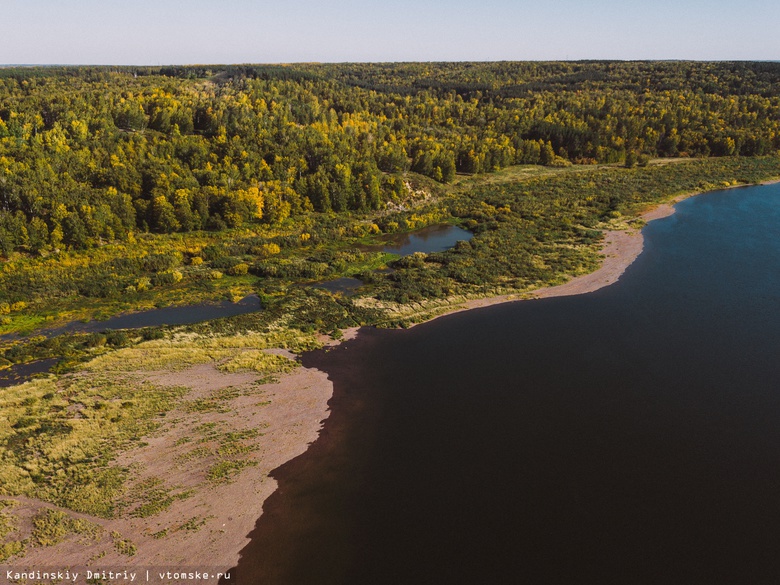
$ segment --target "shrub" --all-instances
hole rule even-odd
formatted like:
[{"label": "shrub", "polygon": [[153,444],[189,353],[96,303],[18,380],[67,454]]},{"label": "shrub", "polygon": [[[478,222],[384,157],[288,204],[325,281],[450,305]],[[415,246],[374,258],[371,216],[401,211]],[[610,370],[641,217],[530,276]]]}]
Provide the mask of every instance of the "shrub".
[{"label": "shrub", "polygon": [[227,257],[222,257],[211,262],[211,268],[226,271],[235,266],[243,262],[241,258],[229,256],[225,256]]},{"label": "shrub", "polygon": [[227,252],[223,246],[219,245],[207,245],[202,251],[202,256],[204,260],[209,261],[213,261],[219,258],[221,258],[227,255]]},{"label": "shrub", "polygon": [[151,280],[147,277],[141,277],[136,283],[135,287],[138,292],[143,292],[151,287]]},{"label": "shrub", "polygon": [[253,253],[262,258],[266,258],[280,253],[281,249],[279,245],[274,243],[269,243],[254,247],[252,249]]},{"label": "shrub", "polygon": [[176,252],[171,253],[157,254],[150,254],[143,259],[143,270],[150,272],[159,272],[171,270],[181,262],[181,258],[180,254]]},{"label": "shrub", "polygon": [[174,270],[168,271],[159,273],[154,276],[152,283],[156,286],[160,286],[176,284],[182,280],[183,276],[181,272]]},{"label": "shrub", "polygon": [[226,271],[228,275],[235,276],[240,276],[248,274],[249,265],[245,263],[240,263],[231,267]]}]

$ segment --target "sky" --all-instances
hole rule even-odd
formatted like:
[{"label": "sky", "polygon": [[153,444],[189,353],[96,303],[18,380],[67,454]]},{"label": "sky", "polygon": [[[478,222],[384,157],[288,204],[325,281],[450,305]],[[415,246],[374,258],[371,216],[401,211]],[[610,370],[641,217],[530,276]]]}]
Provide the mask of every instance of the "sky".
[{"label": "sky", "polygon": [[3,23],[0,39],[0,64],[95,64],[140,65],[319,62],[631,59],[741,60],[780,60],[780,2],[776,0],[584,0],[275,0],[0,0],[0,17]]}]

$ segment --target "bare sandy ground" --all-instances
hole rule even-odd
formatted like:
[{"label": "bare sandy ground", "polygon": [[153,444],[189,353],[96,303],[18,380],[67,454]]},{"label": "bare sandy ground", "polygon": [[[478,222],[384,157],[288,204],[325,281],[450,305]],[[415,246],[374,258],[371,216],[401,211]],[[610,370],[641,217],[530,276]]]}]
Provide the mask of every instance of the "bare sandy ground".
[{"label": "bare sandy ground", "polygon": [[[635,230],[622,230],[608,231],[605,236],[601,252],[604,258],[600,267],[595,272],[576,277],[565,283],[557,286],[541,288],[533,292],[533,298],[542,298],[566,296],[588,293],[615,283],[635,259],[641,254],[644,244],[644,239],[640,229]],[[641,215],[646,222],[670,216],[674,213],[674,207],[669,204],[663,204]]]},{"label": "bare sandy ground", "polygon": [[[209,364],[195,366],[182,372],[161,372],[148,377],[157,384],[190,387],[186,402],[209,397],[220,391],[231,390],[236,396],[219,404],[213,412],[193,412],[180,408],[168,413],[166,428],[145,439],[146,444],[123,454],[118,462],[134,471],[133,485],[138,486],[147,478],[157,478],[180,493],[192,488],[194,495],[174,502],[166,511],[144,518],[124,514],[118,519],[106,520],[64,510],[70,516],[87,520],[103,528],[96,536],[71,535],[57,545],[44,548],[29,548],[22,559],[8,561],[0,578],[4,578],[6,568],[19,569],[81,567],[80,583],[89,569],[138,571],[145,578],[146,569],[152,569],[152,582],[180,582],[176,579],[162,580],[155,577],[159,569],[203,569],[215,574],[234,567],[262,510],[263,501],[276,490],[276,482],[268,476],[272,470],[304,452],[317,437],[323,420],[329,415],[327,403],[332,394],[332,384],[323,372],[300,367],[273,383],[257,384],[258,375],[246,373],[225,374]],[[198,428],[234,433],[256,428],[261,434],[245,443],[252,443],[251,464],[226,483],[209,481],[205,472],[214,461],[190,457],[200,444],[216,449],[220,444],[210,445]],[[30,533],[33,515],[43,508],[57,509],[51,505],[27,498],[7,498],[19,502],[12,512],[20,518],[21,533]],[[135,554],[122,553],[116,542],[122,540],[132,541],[136,548]]]}]

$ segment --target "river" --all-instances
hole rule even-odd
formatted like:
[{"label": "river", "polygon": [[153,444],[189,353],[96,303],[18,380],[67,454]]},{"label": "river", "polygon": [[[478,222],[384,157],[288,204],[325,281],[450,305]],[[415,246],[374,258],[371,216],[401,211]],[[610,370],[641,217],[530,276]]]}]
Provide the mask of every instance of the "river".
[{"label": "river", "polygon": [[330,415],[319,438],[306,453],[273,472],[280,488],[269,498],[235,573],[239,583],[289,584],[618,583],[775,583],[780,573],[780,298],[780,185],[769,185],[709,193],[679,203],[676,215],[647,224],[644,251],[616,284],[587,295],[518,302],[455,314],[403,331],[365,330],[333,351],[306,354],[303,364],[326,370],[336,385]]}]

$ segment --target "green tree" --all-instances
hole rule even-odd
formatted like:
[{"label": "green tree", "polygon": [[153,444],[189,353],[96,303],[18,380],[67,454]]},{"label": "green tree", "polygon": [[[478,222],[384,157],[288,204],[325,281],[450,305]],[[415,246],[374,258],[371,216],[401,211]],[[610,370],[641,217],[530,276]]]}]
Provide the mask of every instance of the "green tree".
[{"label": "green tree", "polygon": [[160,195],[153,199],[147,213],[149,220],[149,224],[152,230],[159,233],[172,233],[177,231],[182,227],[176,216],[176,210],[164,195]]}]

